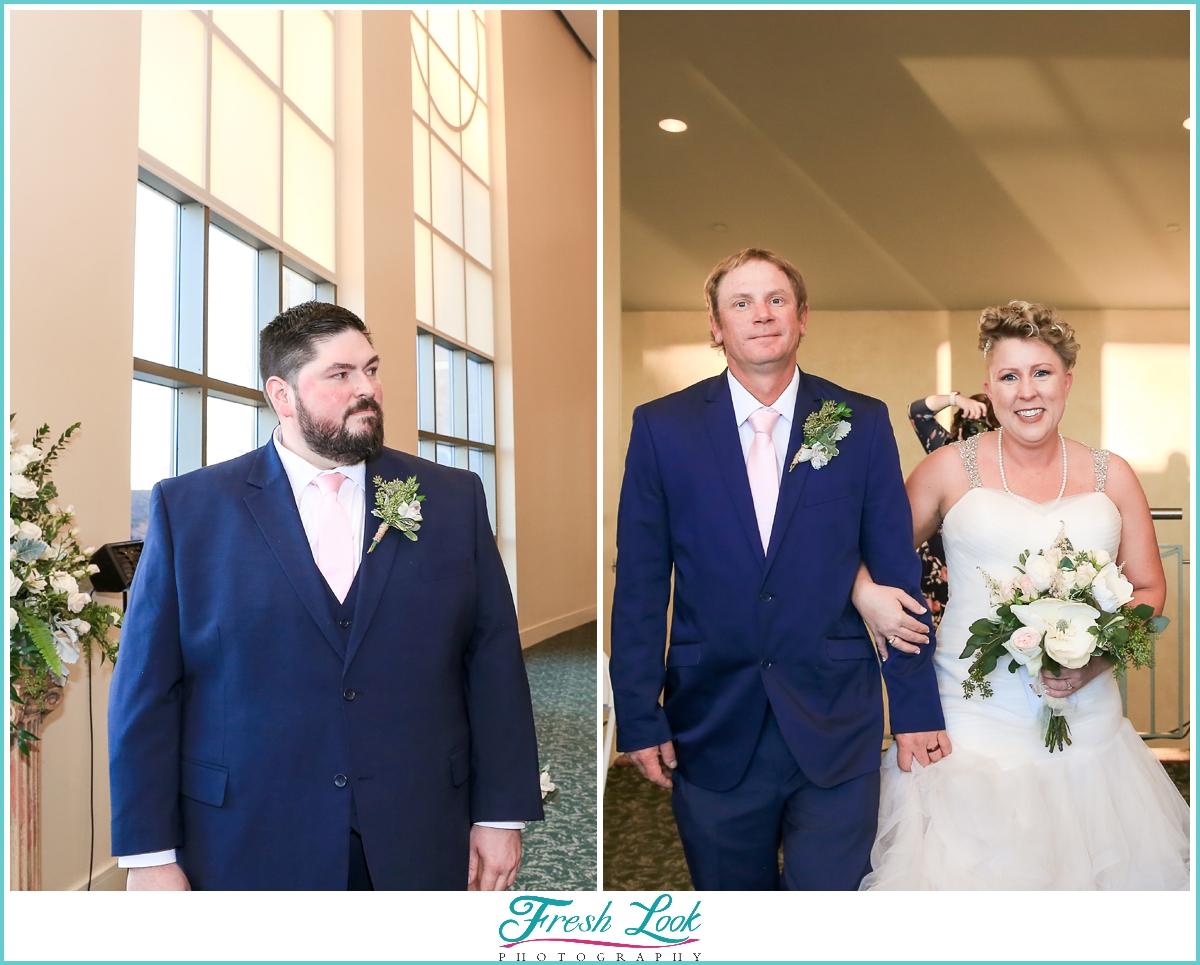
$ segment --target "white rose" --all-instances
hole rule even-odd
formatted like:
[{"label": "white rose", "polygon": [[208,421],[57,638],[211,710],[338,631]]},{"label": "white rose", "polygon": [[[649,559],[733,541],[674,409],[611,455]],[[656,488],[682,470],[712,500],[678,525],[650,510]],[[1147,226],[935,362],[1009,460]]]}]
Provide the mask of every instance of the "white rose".
[{"label": "white rose", "polygon": [[1044,556],[1053,566],[1057,568],[1064,555],[1061,549],[1052,545],[1050,548],[1044,551]]},{"label": "white rose", "polygon": [[52,514],[57,515],[60,511],[60,506],[54,501],[52,501],[47,504],[47,510]]},{"label": "white rose", "polygon": [[10,473],[19,474],[23,473],[29,464],[29,459],[17,453],[13,453],[10,457]]},{"label": "white rose", "polygon": [[1025,565],[1025,571],[1036,590],[1043,592],[1048,589],[1057,572],[1056,565],[1043,555],[1037,555],[1029,558]]},{"label": "white rose", "polygon": [[1099,614],[1098,610],[1085,604],[1046,598],[1031,603],[1012,607],[1012,612],[1024,625],[1044,634],[1042,645],[1046,653],[1064,667],[1077,668],[1084,666],[1089,660],[1097,641],[1089,632]]},{"label": "white rose", "polygon": [[75,593],[68,596],[68,608],[71,612],[76,613],[80,612],[91,600],[90,594],[86,593]]},{"label": "white rose", "polygon": [[1057,571],[1055,578],[1055,585],[1058,590],[1058,595],[1066,595],[1076,585],[1077,577],[1075,571],[1067,569],[1061,569]]},{"label": "white rose", "polygon": [[96,547],[90,546],[83,550],[83,554],[90,559],[96,552]]},{"label": "white rose", "polygon": [[1093,552],[1096,566],[1102,568],[1111,562],[1111,557],[1106,550],[1101,549]]},{"label": "white rose", "polygon": [[19,578],[10,570],[8,576],[8,595],[10,599],[18,593],[22,585],[22,580]]},{"label": "white rose", "polygon": [[1010,654],[1017,663],[1026,666],[1027,671],[1031,677],[1035,677],[1040,671],[1043,651],[1041,645],[1043,633],[1035,628],[1028,626],[1023,626],[1013,633],[1004,645]]},{"label": "white rose", "polygon": [[26,577],[25,584],[26,588],[32,595],[40,594],[46,587],[46,579],[36,571]]},{"label": "white rose", "polygon": [[69,627],[79,634],[87,634],[91,629],[91,625],[87,621],[77,618],[69,620],[61,621],[57,622],[60,627]]},{"label": "white rose", "polygon": [[1111,613],[1131,601],[1133,594],[1132,584],[1124,577],[1113,563],[1109,562],[1097,573],[1090,586],[1091,593],[1102,610]]},{"label": "white rose", "polygon": [[26,459],[28,463],[40,461],[43,455],[42,451],[30,444],[26,444],[15,448],[15,454],[19,455]]},{"label": "white rose", "polygon": [[10,517],[8,520],[8,539],[11,541],[16,536],[19,531],[19,527]]},{"label": "white rose", "polygon": [[19,616],[17,612],[14,608],[10,607],[8,609],[8,623],[10,632],[15,629],[19,621]]},{"label": "white rose", "polygon": [[40,540],[42,536],[42,531],[40,527],[33,523],[28,521],[22,521],[19,525],[18,529],[21,537],[30,540]]},{"label": "white rose", "polygon": [[94,575],[100,571],[100,566],[93,564],[89,564],[86,568],[86,573],[89,575]]},{"label": "white rose", "polygon": [[68,594],[68,596],[79,593],[78,585],[75,578],[66,573],[56,572],[51,574],[50,581],[50,585],[55,592]]},{"label": "white rose", "polygon": [[12,494],[18,498],[25,499],[31,498],[36,496],[38,492],[38,488],[34,482],[19,474],[14,473],[10,475],[10,490]]},{"label": "white rose", "polygon": [[1097,569],[1085,560],[1076,564],[1076,585],[1083,587],[1089,586],[1097,573]]}]

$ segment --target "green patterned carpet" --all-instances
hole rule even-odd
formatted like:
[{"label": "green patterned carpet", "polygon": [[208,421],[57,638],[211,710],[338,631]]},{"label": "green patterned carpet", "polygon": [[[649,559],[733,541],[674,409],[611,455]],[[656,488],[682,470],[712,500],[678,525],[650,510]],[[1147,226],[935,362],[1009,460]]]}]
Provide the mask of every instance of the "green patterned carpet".
[{"label": "green patterned carpet", "polygon": [[524,652],[532,695],[540,764],[560,790],[557,798],[545,806],[546,821],[529,823],[524,836],[524,859],[513,889],[525,891],[594,890],[597,886],[596,811],[596,769],[597,751],[596,696],[597,624],[592,622],[545,640]]},{"label": "green patterned carpet", "polygon": [[[646,781],[634,767],[610,767],[606,781],[604,803],[604,890],[693,890],[670,805],[670,792]],[[1185,799],[1189,801],[1190,763],[1165,763],[1165,768]]]}]

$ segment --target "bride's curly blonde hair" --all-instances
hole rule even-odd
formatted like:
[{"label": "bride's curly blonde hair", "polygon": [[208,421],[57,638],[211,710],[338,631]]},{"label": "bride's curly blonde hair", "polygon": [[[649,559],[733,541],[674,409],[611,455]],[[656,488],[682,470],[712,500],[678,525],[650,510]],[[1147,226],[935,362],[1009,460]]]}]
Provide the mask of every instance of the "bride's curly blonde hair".
[{"label": "bride's curly blonde hair", "polygon": [[979,321],[979,347],[986,356],[1000,339],[1010,338],[1037,339],[1052,348],[1064,363],[1065,369],[1069,371],[1075,363],[1080,346],[1075,337],[1074,329],[1051,308],[1041,304],[1017,300],[1013,300],[1006,305],[987,308],[981,314]]}]

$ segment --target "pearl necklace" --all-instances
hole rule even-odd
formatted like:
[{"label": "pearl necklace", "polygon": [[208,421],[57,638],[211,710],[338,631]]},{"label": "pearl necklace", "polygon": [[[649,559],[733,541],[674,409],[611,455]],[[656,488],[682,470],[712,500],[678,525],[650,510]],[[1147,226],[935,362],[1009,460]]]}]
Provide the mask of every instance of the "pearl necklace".
[{"label": "pearl necklace", "polygon": [[[1058,434],[1062,454],[1063,474],[1061,487],[1055,502],[1061,500],[1067,486],[1068,468],[1067,451],[1064,437],[1059,429]],[[1009,488],[1006,480],[1002,447],[1003,430],[1002,426],[998,432],[998,467],[1004,491],[1011,495],[1015,495]]]}]

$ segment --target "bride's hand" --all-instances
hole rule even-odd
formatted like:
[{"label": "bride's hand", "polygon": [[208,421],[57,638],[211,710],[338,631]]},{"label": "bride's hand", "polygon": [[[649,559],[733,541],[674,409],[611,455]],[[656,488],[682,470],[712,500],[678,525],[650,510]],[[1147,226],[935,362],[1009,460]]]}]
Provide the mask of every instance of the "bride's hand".
[{"label": "bride's hand", "polygon": [[919,653],[921,645],[928,643],[928,626],[909,614],[925,614],[926,608],[902,590],[894,587],[874,583],[864,567],[860,567],[852,593],[851,599],[871,634],[882,660],[888,660],[886,643],[905,653]]},{"label": "bride's hand", "polygon": [[1060,675],[1056,677],[1051,670],[1041,670],[1041,681],[1048,695],[1057,698],[1066,698],[1077,692],[1098,676],[1112,669],[1112,665],[1104,656],[1094,656],[1089,663],[1078,669],[1061,668]]}]

